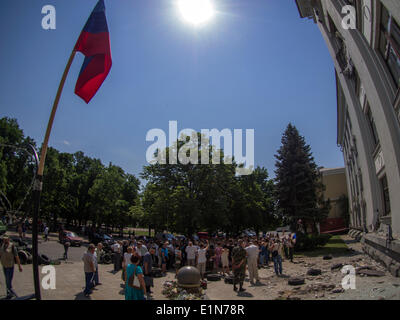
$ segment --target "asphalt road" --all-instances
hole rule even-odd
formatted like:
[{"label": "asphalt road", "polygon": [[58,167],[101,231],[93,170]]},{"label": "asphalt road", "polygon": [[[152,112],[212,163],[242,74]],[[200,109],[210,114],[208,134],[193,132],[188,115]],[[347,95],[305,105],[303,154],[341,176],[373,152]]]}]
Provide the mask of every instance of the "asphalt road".
[{"label": "asphalt road", "polygon": [[[54,260],[58,259],[63,258],[64,252],[64,246],[57,241],[53,240],[46,241],[48,242],[42,241],[40,242],[38,248],[39,253],[45,255]],[[81,247],[70,247],[68,250],[68,260],[72,262],[76,262],[81,261],[82,257],[84,253],[87,249],[88,244],[84,242]]]},{"label": "asphalt road", "polygon": [[[39,234],[38,243],[38,248],[39,254],[43,254],[47,256],[50,260],[55,260],[63,258],[64,252],[64,246],[58,241],[56,236],[52,234],[48,241],[44,241],[43,236]],[[88,243],[85,238],[81,247],[70,247],[68,251],[68,260],[71,262],[80,262],[84,253],[87,249]],[[13,241],[19,236],[14,232],[7,232]],[[31,237],[30,232],[25,240],[29,244],[31,244]]]}]

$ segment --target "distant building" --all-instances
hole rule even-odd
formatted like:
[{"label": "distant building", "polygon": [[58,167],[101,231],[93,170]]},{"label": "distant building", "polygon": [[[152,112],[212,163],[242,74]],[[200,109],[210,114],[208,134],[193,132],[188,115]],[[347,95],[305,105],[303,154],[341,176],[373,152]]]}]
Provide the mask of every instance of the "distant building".
[{"label": "distant building", "polygon": [[320,233],[341,233],[348,230],[348,226],[346,223],[346,206],[342,201],[348,201],[347,186],[345,168],[341,167],[342,168],[325,168],[319,169],[321,176],[321,180],[325,187],[324,196],[325,200],[330,200],[330,206],[331,206],[329,214],[326,220],[320,223],[319,229]]},{"label": "distant building", "polygon": [[[337,90],[337,142],[343,152],[349,197],[350,217],[350,235],[361,238],[364,251],[374,258],[383,262],[393,275],[399,276],[400,270],[400,53],[400,0],[296,0],[301,17],[313,19],[320,30],[334,62]],[[350,15],[353,10],[356,16]]]}]

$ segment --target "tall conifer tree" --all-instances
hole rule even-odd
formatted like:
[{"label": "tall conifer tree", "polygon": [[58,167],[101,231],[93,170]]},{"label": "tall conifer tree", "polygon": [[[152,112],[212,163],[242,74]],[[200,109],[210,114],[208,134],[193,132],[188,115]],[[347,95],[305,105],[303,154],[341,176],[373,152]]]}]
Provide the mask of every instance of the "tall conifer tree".
[{"label": "tall conifer tree", "polygon": [[289,222],[293,230],[298,231],[299,227],[298,221],[301,220],[303,224],[307,223],[311,223],[313,227],[313,231],[316,232],[316,223],[321,221],[326,218],[328,212],[327,207],[329,204],[322,201],[320,195],[323,188],[311,150],[310,146],[306,144],[304,137],[301,136],[295,126],[289,123],[282,137],[281,146],[275,156],[276,160],[276,196],[278,207],[280,212]]}]

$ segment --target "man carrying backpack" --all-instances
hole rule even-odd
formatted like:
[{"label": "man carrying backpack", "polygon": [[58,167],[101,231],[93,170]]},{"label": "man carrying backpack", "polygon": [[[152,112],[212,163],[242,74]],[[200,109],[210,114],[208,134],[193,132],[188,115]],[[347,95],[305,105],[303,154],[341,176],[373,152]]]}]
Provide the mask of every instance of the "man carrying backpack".
[{"label": "man carrying backpack", "polygon": [[14,273],[14,266],[17,262],[20,273],[23,271],[17,251],[13,243],[10,243],[10,240],[8,236],[3,236],[3,243],[0,248],[0,260],[3,267],[3,271],[5,276],[7,291],[7,299],[14,297],[18,297],[12,288],[12,281]]}]

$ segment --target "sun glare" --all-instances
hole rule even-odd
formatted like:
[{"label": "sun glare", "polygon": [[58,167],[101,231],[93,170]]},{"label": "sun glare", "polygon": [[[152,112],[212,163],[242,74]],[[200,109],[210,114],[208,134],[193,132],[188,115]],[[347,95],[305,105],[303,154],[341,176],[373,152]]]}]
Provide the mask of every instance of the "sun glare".
[{"label": "sun glare", "polygon": [[211,19],[215,12],[212,4],[210,0],[178,0],[178,7],[182,16],[186,21],[195,25],[199,25],[204,23]]}]

